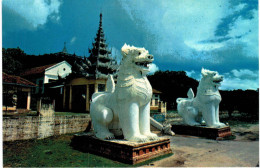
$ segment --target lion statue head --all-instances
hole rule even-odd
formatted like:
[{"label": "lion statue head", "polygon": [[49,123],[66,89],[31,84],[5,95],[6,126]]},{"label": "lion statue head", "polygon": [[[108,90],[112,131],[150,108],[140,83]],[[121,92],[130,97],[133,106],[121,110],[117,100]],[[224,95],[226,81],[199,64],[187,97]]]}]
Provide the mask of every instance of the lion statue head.
[{"label": "lion statue head", "polygon": [[149,67],[151,63],[152,63],[154,59],[153,55],[149,54],[148,50],[147,50],[144,48],[139,48],[125,44],[124,45],[121,50],[121,52],[123,56],[122,60],[122,64],[123,66],[127,66],[127,69],[128,73],[132,73],[132,71],[139,71],[143,74],[146,75],[149,71]]},{"label": "lion statue head", "polygon": [[218,72],[216,71],[212,71],[202,68],[201,73],[202,74],[201,85],[203,82],[203,85],[212,86],[216,88],[217,90],[218,88],[221,84],[221,83],[223,80],[223,76],[218,74]]}]

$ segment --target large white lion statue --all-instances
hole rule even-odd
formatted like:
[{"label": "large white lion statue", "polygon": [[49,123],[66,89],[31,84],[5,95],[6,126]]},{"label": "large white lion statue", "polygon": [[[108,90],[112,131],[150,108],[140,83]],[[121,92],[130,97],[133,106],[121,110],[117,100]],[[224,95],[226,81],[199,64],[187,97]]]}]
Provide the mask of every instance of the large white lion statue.
[{"label": "large white lion statue", "polygon": [[90,113],[93,124],[95,136],[101,139],[112,139],[121,133],[123,133],[125,139],[129,141],[142,142],[159,138],[155,134],[150,132],[150,102],[152,94],[152,88],[146,76],[149,71],[149,65],[154,60],[152,54],[151,56],[145,48],[138,48],[124,44],[121,50],[123,56],[118,73],[117,83],[115,86],[112,76],[110,76],[107,82],[107,92],[100,92],[93,94],[90,109]]},{"label": "large white lion statue", "polygon": [[219,105],[221,101],[221,96],[218,89],[220,85],[223,80],[223,76],[219,75],[218,72],[214,71],[207,70],[202,68],[201,72],[202,74],[202,78],[197,89],[197,94],[194,98],[194,94],[191,88],[189,89],[188,94],[188,98],[178,98],[177,101],[177,108],[178,112],[183,118],[184,123],[192,126],[205,124],[206,122],[206,126],[214,128],[224,127],[226,125],[219,121]]}]

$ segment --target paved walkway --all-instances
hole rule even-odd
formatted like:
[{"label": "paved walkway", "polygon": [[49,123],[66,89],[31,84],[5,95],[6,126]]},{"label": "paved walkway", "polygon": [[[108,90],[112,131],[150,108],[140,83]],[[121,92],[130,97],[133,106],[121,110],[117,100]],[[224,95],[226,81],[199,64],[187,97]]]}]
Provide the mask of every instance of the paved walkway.
[{"label": "paved walkway", "polygon": [[150,164],[143,167],[254,167],[258,164],[259,160],[259,140],[252,141],[244,138],[238,135],[235,140],[231,140],[219,141],[201,138],[196,137],[192,136],[185,136],[177,135],[172,137],[166,136],[171,139],[171,147],[174,153],[174,155],[164,159],[150,163]]}]

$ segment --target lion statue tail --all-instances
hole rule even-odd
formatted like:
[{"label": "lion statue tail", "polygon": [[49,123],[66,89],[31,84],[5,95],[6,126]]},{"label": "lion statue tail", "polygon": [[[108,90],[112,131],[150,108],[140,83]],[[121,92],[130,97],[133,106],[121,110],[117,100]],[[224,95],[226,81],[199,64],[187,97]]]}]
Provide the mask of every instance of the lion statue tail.
[{"label": "lion statue tail", "polygon": [[112,93],[115,91],[115,85],[114,80],[112,75],[110,75],[109,74],[108,79],[106,83],[107,87],[107,92]]},{"label": "lion statue tail", "polygon": [[193,99],[195,96],[193,91],[191,87],[187,93],[188,98],[178,98],[176,99],[177,105],[177,109],[178,113],[182,116],[183,112],[186,107],[191,106]]},{"label": "lion statue tail", "polygon": [[189,99],[193,99],[195,96],[194,92],[193,91],[191,87],[187,93],[187,95]]},{"label": "lion statue tail", "polygon": [[177,104],[181,103],[183,100],[192,99],[195,97],[194,93],[191,87],[187,93],[188,98],[177,98],[176,100]]},{"label": "lion statue tail", "polygon": [[96,99],[100,97],[101,96],[106,95],[108,93],[113,93],[115,89],[115,85],[112,75],[109,75],[108,78],[107,83],[106,81],[107,91],[105,92],[97,92],[93,94],[91,98],[92,100],[92,102]]}]

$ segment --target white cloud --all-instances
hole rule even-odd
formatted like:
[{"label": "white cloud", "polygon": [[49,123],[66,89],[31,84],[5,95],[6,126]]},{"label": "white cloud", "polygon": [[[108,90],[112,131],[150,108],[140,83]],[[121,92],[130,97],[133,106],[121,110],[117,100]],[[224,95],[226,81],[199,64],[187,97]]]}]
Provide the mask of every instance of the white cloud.
[{"label": "white cloud", "polygon": [[70,40],[71,45],[72,44],[75,42],[77,38],[75,36],[71,38],[73,39]]},{"label": "white cloud", "polygon": [[259,80],[257,79],[248,79],[232,78],[224,78],[224,80],[222,84],[221,85],[220,89],[225,90],[235,90],[240,89],[245,90],[249,89],[256,90],[258,87],[259,89]]},{"label": "white cloud", "polygon": [[248,69],[241,69],[239,70],[235,69],[231,71],[234,76],[240,78],[256,78],[254,79],[258,78],[258,71],[252,71]]},{"label": "white cloud", "polygon": [[[231,12],[228,8],[228,1],[224,0],[217,0],[213,1],[205,0],[179,0],[171,1],[173,0],[155,1],[136,1],[138,0],[128,1],[125,0],[120,2],[125,6],[125,9],[131,18],[135,18],[137,24],[145,28],[150,33],[156,35],[156,42],[152,41],[152,45],[158,48],[157,49],[158,53],[162,54],[171,54],[175,52],[179,53],[181,57],[192,58],[192,50],[213,50],[222,46],[219,44],[199,44],[199,42],[209,39],[213,39],[215,36],[215,31],[222,18],[223,18]],[[194,45],[186,45],[189,42]]]},{"label": "white cloud", "polygon": [[155,72],[159,70],[159,68],[156,64],[152,63],[151,65],[150,63],[149,70],[150,71],[149,74],[151,75],[155,73]]},{"label": "white cloud", "polygon": [[188,77],[192,78],[199,81],[201,78],[201,73],[199,72],[197,72],[193,70],[189,71],[185,71]]},{"label": "white cloud", "polygon": [[[230,21],[232,25],[228,34],[224,37],[216,36],[216,30],[221,29],[227,30],[229,27],[219,27],[220,23],[223,23],[223,19],[244,9],[246,4],[240,4],[233,6],[226,0],[216,0],[212,1],[208,0],[165,0],[161,1],[157,0],[149,1],[129,0],[121,0],[120,2],[128,15],[137,25],[141,27],[154,37],[154,40],[147,39],[146,42],[150,44],[145,44],[146,46],[150,45],[155,49],[158,59],[166,59],[164,58],[159,58],[161,56],[172,55],[166,58],[173,62],[177,58],[200,60],[206,61],[214,63],[219,63],[225,60],[224,56],[217,53],[218,52],[227,49],[235,49],[239,46],[244,51],[243,56],[258,57],[258,12],[254,11],[254,19],[245,18],[245,17]],[[226,37],[226,40],[222,39]]]},{"label": "white cloud", "polygon": [[19,15],[35,28],[36,28],[40,25],[44,25],[48,20],[48,16],[54,20],[58,21],[60,18],[59,13],[59,9],[61,4],[61,0],[48,0],[50,1],[42,0],[3,0],[2,5],[3,3],[3,7],[7,7],[15,13]]},{"label": "white cloud", "polygon": [[217,49],[222,47],[225,45],[222,43],[199,43],[192,41],[184,41],[185,44],[191,48],[192,48],[198,51],[209,51]]},{"label": "white cloud", "polygon": [[242,4],[237,5],[234,10],[235,11],[239,11],[243,9],[246,5],[245,3],[240,3]]},{"label": "white cloud", "polygon": [[122,56],[120,50],[119,51],[116,47],[112,47],[111,54],[114,59],[115,57],[115,59],[119,64],[121,62]]},{"label": "white cloud", "polygon": [[240,16],[234,23],[231,27],[231,29],[228,34],[231,38],[227,43],[229,45],[239,44],[243,45],[243,50],[245,55],[252,57],[258,57],[259,51],[258,52],[259,43],[259,39],[258,35],[259,31],[258,24],[258,12],[259,11],[255,10],[253,12],[253,18],[251,19],[247,19],[243,18]]},{"label": "white cloud", "polygon": [[255,89],[259,88],[259,71],[254,71],[247,69],[238,69],[240,70],[235,69],[228,73],[225,73],[224,76],[224,80],[220,88],[224,90],[229,90],[240,89],[244,90],[248,89],[252,89],[257,90]]},{"label": "white cloud", "polygon": [[194,73],[195,75],[195,71],[193,70],[191,71],[186,71],[187,76],[192,77],[193,75]]}]

